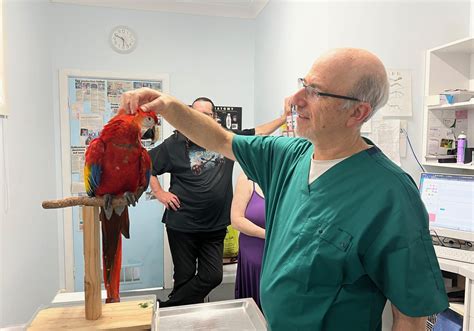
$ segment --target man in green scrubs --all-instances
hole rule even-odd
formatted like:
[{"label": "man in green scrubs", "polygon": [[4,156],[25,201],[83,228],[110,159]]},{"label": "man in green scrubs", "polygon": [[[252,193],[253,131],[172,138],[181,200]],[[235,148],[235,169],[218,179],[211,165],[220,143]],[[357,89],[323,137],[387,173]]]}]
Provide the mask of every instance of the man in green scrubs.
[{"label": "man in green scrubs", "polygon": [[266,242],[261,279],[261,302],[269,327],[273,330],[321,330],[325,331],[362,330],[380,330],[382,312],[387,299],[391,300],[394,319],[393,331],[425,330],[426,316],[445,310],[448,306],[443,281],[428,229],[428,218],[415,184],[409,175],[392,162],[371,142],[360,136],[361,125],[386,103],[389,89],[385,67],[375,55],[360,49],[337,49],[320,57],[300,83],[301,88],[292,96],[291,103],[297,106],[297,132],[302,138],[237,136],[220,128],[215,122],[192,110],[170,96],[146,89],[126,92],[121,107],[132,113],[139,106],[163,115],[170,123],[199,145],[238,161],[247,175],[261,186],[266,198]]}]

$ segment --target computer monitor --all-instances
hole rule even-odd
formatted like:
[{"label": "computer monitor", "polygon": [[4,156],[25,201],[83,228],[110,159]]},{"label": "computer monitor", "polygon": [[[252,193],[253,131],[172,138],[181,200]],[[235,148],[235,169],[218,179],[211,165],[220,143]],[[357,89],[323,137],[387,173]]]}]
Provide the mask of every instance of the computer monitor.
[{"label": "computer monitor", "polygon": [[422,173],[420,181],[420,193],[429,215],[429,228],[439,236],[452,238],[470,241],[474,241],[474,176],[468,175],[438,174],[436,173]]}]

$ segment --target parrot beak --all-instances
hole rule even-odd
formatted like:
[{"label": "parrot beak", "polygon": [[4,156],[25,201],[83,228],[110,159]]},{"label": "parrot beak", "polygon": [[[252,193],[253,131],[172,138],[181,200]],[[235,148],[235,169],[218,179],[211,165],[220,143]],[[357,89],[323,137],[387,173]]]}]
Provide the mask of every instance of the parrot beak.
[{"label": "parrot beak", "polygon": [[153,126],[153,127],[146,130],[143,132],[142,130],[142,135],[141,139],[149,139],[154,143],[159,139],[159,135],[158,133],[157,126]]}]

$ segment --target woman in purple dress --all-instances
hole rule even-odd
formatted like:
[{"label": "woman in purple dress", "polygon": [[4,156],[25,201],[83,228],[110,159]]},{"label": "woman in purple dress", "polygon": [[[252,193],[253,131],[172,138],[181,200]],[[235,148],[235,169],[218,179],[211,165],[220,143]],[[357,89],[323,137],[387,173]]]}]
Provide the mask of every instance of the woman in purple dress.
[{"label": "woman in purple dress", "polygon": [[251,181],[242,173],[238,179],[232,204],[231,213],[231,217],[232,227],[240,231],[239,240],[239,249],[237,271],[235,287],[235,298],[245,298],[252,297],[259,307],[261,307],[259,294],[261,266],[265,240],[265,202],[262,191],[258,185]]}]

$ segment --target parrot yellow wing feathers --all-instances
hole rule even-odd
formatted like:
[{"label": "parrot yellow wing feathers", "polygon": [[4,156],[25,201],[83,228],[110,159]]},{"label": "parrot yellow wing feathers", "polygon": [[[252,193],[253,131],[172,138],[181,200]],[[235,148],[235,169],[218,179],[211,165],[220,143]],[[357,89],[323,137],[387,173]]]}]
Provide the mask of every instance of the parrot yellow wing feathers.
[{"label": "parrot yellow wing feathers", "polygon": [[95,196],[95,192],[101,181],[102,167],[102,160],[105,148],[103,141],[99,138],[95,138],[89,145],[86,151],[85,157],[84,176],[85,187],[86,191],[89,196]]}]

